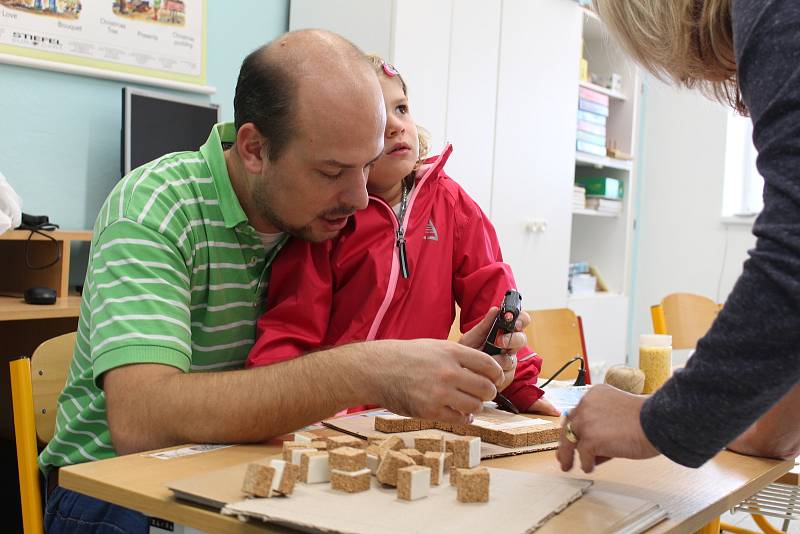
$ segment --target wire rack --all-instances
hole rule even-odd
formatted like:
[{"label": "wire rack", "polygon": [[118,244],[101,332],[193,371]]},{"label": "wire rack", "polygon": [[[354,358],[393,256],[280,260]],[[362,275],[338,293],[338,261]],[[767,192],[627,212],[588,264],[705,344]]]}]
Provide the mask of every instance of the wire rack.
[{"label": "wire rack", "polygon": [[783,531],[788,529],[789,521],[800,520],[800,486],[777,483],[772,483],[756,494],[740,503],[733,508],[734,512],[743,512],[783,519]]}]

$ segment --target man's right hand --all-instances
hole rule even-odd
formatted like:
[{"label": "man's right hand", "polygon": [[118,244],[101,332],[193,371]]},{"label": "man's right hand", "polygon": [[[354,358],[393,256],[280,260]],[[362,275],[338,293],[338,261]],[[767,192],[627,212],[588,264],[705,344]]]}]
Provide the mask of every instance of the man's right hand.
[{"label": "man's right hand", "polygon": [[372,348],[380,355],[379,360],[371,363],[377,371],[377,379],[374,385],[380,405],[398,414],[420,418],[455,423],[470,423],[473,414],[479,412],[484,401],[492,400],[497,392],[495,384],[502,380],[503,370],[493,358],[475,349],[451,342],[436,340],[414,340],[410,341],[375,341]]}]

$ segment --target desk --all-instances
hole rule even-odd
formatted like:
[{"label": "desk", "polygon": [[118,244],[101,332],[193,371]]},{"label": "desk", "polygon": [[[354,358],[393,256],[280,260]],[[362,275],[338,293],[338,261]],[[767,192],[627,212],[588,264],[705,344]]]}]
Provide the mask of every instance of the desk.
[{"label": "desk", "polygon": [[[729,452],[722,452],[702,468],[694,470],[679,466],[662,457],[641,461],[615,460],[599,467],[594,474],[587,476],[578,471],[568,476],[593,479],[597,488],[635,496],[657,502],[669,512],[669,518],[652,529],[652,533],[676,533],[693,532],[791,469],[794,462],[770,460],[743,456]],[[259,534],[285,531],[255,523],[244,523],[210,509],[184,503],[173,498],[165,483],[209,470],[219,469],[255,460],[280,451],[279,447],[268,445],[242,445],[169,460],[161,460],[137,454],[62,468],[59,473],[59,484],[65,488],[141,511],[146,514],[210,532]],[[603,523],[604,511],[591,503],[591,488],[588,494],[545,524],[548,532],[591,532]],[[484,465],[549,474],[559,474],[554,450],[485,461]]]}]

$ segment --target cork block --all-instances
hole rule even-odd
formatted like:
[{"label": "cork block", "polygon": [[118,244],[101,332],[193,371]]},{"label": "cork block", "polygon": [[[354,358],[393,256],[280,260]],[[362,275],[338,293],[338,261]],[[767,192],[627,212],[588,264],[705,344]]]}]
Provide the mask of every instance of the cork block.
[{"label": "cork block", "polygon": [[330,466],[332,470],[347,471],[351,472],[363,470],[367,467],[367,454],[365,450],[351,447],[340,447],[329,452],[330,462]]},{"label": "cork block", "polygon": [[327,441],[323,440],[319,440],[315,441],[309,442],[309,447],[314,448],[318,450],[323,450],[321,451],[327,450],[328,445]]},{"label": "cork block", "polygon": [[399,452],[411,458],[418,465],[422,465],[423,455],[424,454],[416,449],[401,449]]},{"label": "cork block", "polygon": [[421,419],[409,418],[403,422],[403,432],[417,431],[421,430]]},{"label": "cork block", "polygon": [[498,444],[500,439],[501,432],[495,429],[480,427],[478,432],[476,435],[481,438],[481,442]]},{"label": "cork block", "polygon": [[414,437],[415,448],[422,453],[431,452],[445,452],[445,440],[444,435],[436,432],[428,432],[423,434],[419,434]]},{"label": "cork block", "polygon": [[453,439],[453,466],[457,468],[473,468],[479,465],[480,461],[480,457],[481,441],[479,437],[468,436],[464,436]]},{"label": "cork block", "polygon": [[389,451],[398,451],[405,448],[405,443],[400,437],[396,436],[391,436],[382,443],[379,447],[380,454],[381,458]]},{"label": "cork block", "polygon": [[296,465],[300,465],[301,459],[303,454],[309,452],[321,452],[316,449],[310,448],[294,448],[289,450],[290,454],[288,460],[284,453],[284,460]]},{"label": "cork block", "polygon": [[430,470],[430,485],[438,485],[443,482],[445,469],[445,455],[448,453],[432,452],[426,452],[423,457],[423,461],[422,465],[428,467]]},{"label": "cork block", "polygon": [[375,445],[379,445],[384,442],[388,437],[384,434],[377,434],[373,435],[367,435],[367,442],[368,446]]},{"label": "cork block", "polygon": [[299,476],[300,467],[282,460],[272,459],[269,465],[276,471],[272,481],[272,492],[286,496],[292,495],[297,480]]},{"label": "cork block", "polygon": [[431,468],[417,465],[399,469],[397,476],[397,495],[400,500],[412,501],[427,497],[430,489],[431,481]]},{"label": "cork block", "polygon": [[376,416],[374,422],[374,430],[387,433],[399,433],[405,431],[405,423],[409,418],[403,416],[393,415],[388,415],[384,416]]},{"label": "cork block", "polygon": [[291,461],[292,457],[291,451],[295,449],[309,449],[314,448],[309,444],[312,442],[294,441],[287,441],[283,442],[282,449],[283,460],[287,461]]},{"label": "cork block", "polygon": [[353,472],[336,470],[331,470],[331,485],[332,489],[349,493],[354,493],[366,491],[371,487],[371,475],[369,469],[365,469]]},{"label": "cork block", "polygon": [[329,454],[326,452],[314,450],[308,451],[302,454],[299,466],[300,470],[299,476],[301,481],[305,483],[312,484],[326,482],[330,481],[330,473]]},{"label": "cork block", "polygon": [[428,430],[439,429],[439,425],[436,421],[423,419],[420,419],[419,422],[420,430]]},{"label": "cork block", "polygon": [[389,451],[380,463],[376,475],[379,482],[386,485],[397,486],[397,471],[402,468],[416,465],[412,459],[402,453],[395,451]]},{"label": "cork block", "polygon": [[545,425],[537,425],[534,430],[528,434],[528,438],[527,445],[530,446],[554,442],[559,440],[561,430],[561,426],[557,423],[549,423]]},{"label": "cork block", "polygon": [[444,422],[440,422],[436,421],[438,422],[434,422],[434,428],[445,432],[451,432],[453,427],[452,423]]},{"label": "cork block", "polygon": [[450,485],[454,487],[457,487],[459,474],[463,469],[457,468],[453,468],[450,472]]},{"label": "cork block", "polygon": [[466,503],[484,503],[489,501],[489,493],[490,477],[488,469],[484,467],[479,467],[472,469],[458,469],[459,473],[457,481],[457,498],[459,502]]},{"label": "cork block", "polygon": [[273,479],[275,475],[275,467],[267,466],[261,464],[251,463],[247,467],[241,491],[249,496],[260,497],[269,497],[271,492]]},{"label": "cork block", "polygon": [[327,450],[332,451],[340,447],[366,448],[366,441],[360,439],[354,436],[343,435],[327,438]]},{"label": "cork block", "polygon": [[451,423],[451,432],[458,435],[462,435],[462,436],[467,434],[467,429],[468,425],[464,424],[457,423],[453,423],[452,425]]},{"label": "cork block", "polygon": [[532,427],[524,427],[522,428],[518,428],[500,431],[498,431],[494,443],[506,447],[513,448],[524,447],[528,445],[528,439]]}]

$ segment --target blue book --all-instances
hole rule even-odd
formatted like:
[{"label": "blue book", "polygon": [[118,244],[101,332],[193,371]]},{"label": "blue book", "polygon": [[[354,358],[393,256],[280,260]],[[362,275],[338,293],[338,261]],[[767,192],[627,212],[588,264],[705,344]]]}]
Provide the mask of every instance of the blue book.
[{"label": "blue book", "polygon": [[579,101],[579,110],[586,111],[605,117],[608,117],[609,113],[609,107],[581,98]]},{"label": "blue book", "polygon": [[582,141],[577,141],[577,149],[578,151],[594,155],[601,157],[605,157],[607,154],[605,146],[601,147],[593,144]]},{"label": "blue book", "polygon": [[607,117],[593,113],[587,111],[579,110],[578,113],[578,121],[584,121],[598,125],[606,126],[607,122]]},{"label": "blue book", "polygon": [[602,147],[604,150],[606,146],[606,136],[602,134],[602,136],[589,133],[582,131],[577,131],[577,140],[582,141],[596,145]]}]

